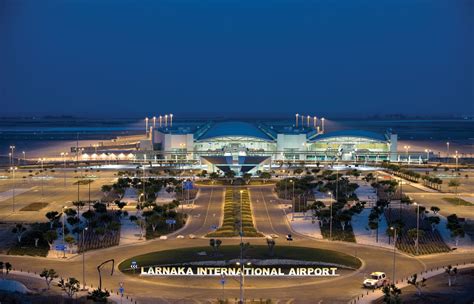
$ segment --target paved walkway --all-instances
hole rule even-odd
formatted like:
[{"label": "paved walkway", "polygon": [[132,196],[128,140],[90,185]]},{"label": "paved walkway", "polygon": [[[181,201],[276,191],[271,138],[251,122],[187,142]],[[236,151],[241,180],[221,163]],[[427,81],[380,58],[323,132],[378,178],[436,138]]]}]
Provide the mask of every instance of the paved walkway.
[{"label": "paved walkway", "polygon": [[358,244],[364,244],[383,247],[389,248],[393,248],[393,245],[389,244],[389,238],[386,233],[388,226],[385,216],[383,215],[380,216],[378,234],[378,241],[377,243],[376,232],[377,231],[368,229],[368,217],[370,213],[371,209],[366,207],[360,214],[354,214],[352,218],[352,226],[355,237]]},{"label": "paved walkway", "polygon": [[[383,296],[383,293],[381,289],[375,289],[377,290],[368,291],[360,296],[358,299],[354,299],[348,303],[358,303],[362,304],[365,303],[369,304]],[[437,275],[443,274],[446,268],[442,267],[441,268],[435,269],[417,274],[419,278],[425,278],[427,279]],[[408,286],[407,280],[404,280],[395,285],[399,288],[404,288]],[[474,263],[457,266],[458,269],[462,269],[474,267]]]},{"label": "paved walkway", "polygon": [[285,213],[289,224],[290,224],[292,230],[300,234],[308,236],[313,238],[320,239],[324,239],[321,233],[320,226],[317,219],[313,224],[312,219],[310,212],[305,213],[299,212],[295,213],[289,212],[290,213]]}]

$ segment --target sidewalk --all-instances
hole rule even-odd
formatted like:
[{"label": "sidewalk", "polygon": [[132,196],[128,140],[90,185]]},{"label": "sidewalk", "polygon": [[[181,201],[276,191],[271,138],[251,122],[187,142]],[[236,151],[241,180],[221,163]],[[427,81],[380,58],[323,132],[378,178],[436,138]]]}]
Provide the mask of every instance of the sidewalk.
[{"label": "sidewalk", "polygon": [[298,233],[304,235],[314,238],[319,239],[323,239],[320,228],[319,221],[316,219],[314,223],[312,223],[312,218],[310,213],[305,214],[300,212],[295,213],[293,217],[293,212],[287,213],[285,212],[288,222],[293,230]]},{"label": "sidewalk", "polygon": [[[374,290],[368,290],[363,294],[355,299],[351,300],[349,303],[369,304],[383,296],[383,293],[381,289]],[[417,274],[419,278],[425,278],[427,279],[437,275],[443,274],[445,271],[444,266],[439,268]],[[397,287],[401,289],[408,286],[407,280],[403,279],[400,283],[396,284]],[[453,266],[459,268],[457,269],[462,269],[474,267],[474,262],[469,264],[461,265],[458,266],[454,265]]]},{"label": "sidewalk", "polygon": [[382,247],[389,248],[393,248],[393,243],[389,244],[389,238],[386,233],[388,226],[385,216],[383,215],[380,216],[379,226],[378,233],[378,242],[376,242],[376,230],[373,231],[368,228],[368,217],[370,213],[371,209],[366,207],[360,214],[354,214],[351,221],[354,234],[356,239],[356,243]]}]

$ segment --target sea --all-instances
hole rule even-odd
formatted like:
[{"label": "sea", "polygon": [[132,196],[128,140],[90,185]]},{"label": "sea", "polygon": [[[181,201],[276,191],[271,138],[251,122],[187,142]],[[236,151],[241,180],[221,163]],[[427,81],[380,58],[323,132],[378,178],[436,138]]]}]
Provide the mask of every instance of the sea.
[{"label": "sea", "polygon": [[[133,118],[116,118],[110,119],[100,118],[82,118],[66,116],[59,117],[40,117],[0,118],[0,157],[5,161],[11,151],[9,146],[15,146],[14,155],[19,158],[48,157],[53,153],[67,152],[79,141],[82,146],[122,136],[142,134],[145,132],[145,119]],[[388,131],[398,134],[399,142],[399,150],[404,151],[404,147],[409,147],[410,151],[423,151],[428,148],[435,153],[447,153],[448,143],[452,154],[455,151],[468,157],[474,157],[474,119],[389,119],[373,118],[371,119],[326,119],[326,133],[342,130],[364,130],[379,133],[384,133]],[[260,122],[272,125],[289,126],[296,124],[294,120],[285,118],[280,119],[274,118],[265,120],[259,119],[239,119],[233,118],[233,120],[241,120],[253,122]],[[174,120],[174,127],[196,126],[210,120],[202,118],[191,118],[181,119],[179,117]],[[227,118],[217,118],[213,120],[224,120]]]}]

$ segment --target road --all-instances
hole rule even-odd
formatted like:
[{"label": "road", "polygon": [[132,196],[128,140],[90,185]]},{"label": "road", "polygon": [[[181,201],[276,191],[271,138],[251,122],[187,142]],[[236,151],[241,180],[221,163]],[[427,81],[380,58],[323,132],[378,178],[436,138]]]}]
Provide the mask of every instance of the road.
[{"label": "road", "polygon": [[[334,250],[355,255],[363,261],[362,269],[351,274],[334,279],[313,280],[293,278],[289,279],[246,278],[246,298],[280,299],[281,303],[288,301],[295,303],[345,303],[364,291],[361,286],[364,275],[373,271],[384,271],[391,277],[393,256],[392,250],[343,242],[333,242],[312,239],[292,232],[282,211],[278,206],[278,199],[274,196],[271,186],[249,187],[257,229],[266,234],[278,234],[276,251],[279,245],[287,242],[282,238],[290,232],[295,236],[291,246],[302,246]],[[194,234],[200,237],[196,239],[178,239],[171,237],[167,240],[156,240],[88,252],[86,254],[86,282],[97,287],[98,277],[96,267],[102,261],[113,258],[117,263],[133,256],[153,251],[185,247],[208,246],[209,240],[201,237],[210,230],[210,226],[219,223],[221,217],[224,194],[224,187],[201,187],[190,221],[179,233],[183,235]],[[185,277],[168,280],[157,278],[146,280],[129,277],[117,271],[111,276],[103,276],[103,283],[105,288],[116,290],[120,282],[124,282],[126,293],[141,303],[201,303],[222,297],[222,289],[217,279],[206,279]],[[396,272],[399,279],[428,268],[472,260],[472,252],[461,252],[417,258],[400,253],[396,254]],[[66,260],[11,256],[0,256],[1,261],[9,261],[16,268],[28,269],[32,271],[40,271],[45,267],[56,269],[62,277],[71,276],[82,279],[81,255]],[[224,295],[229,298],[237,298],[239,294],[237,282],[229,278]],[[255,244],[266,244],[263,238],[245,240]],[[223,239],[224,244],[239,244],[239,239]]]}]

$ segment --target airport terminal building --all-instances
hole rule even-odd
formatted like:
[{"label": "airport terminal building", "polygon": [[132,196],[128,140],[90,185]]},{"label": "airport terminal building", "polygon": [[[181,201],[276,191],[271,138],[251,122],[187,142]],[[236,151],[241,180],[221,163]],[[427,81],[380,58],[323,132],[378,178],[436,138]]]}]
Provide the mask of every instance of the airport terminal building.
[{"label": "airport terminal building", "polygon": [[134,154],[137,160],[148,162],[163,162],[181,164],[196,165],[211,171],[219,170],[223,171],[232,170],[238,173],[265,170],[277,166],[296,164],[303,164],[308,165],[331,161],[368,163],[366,162],[397,161],[397,135],[389,133],[381,134],[366,131],[354,130],[339,131],[324,133],[324,120],[318,125],[300,124],[300,128],[294,125],[273,125],[262,123],[237,121],[211,122],[190,126],[176,126],[164,125],[147,128],[147,136],[138,143],[138,151]]}]

